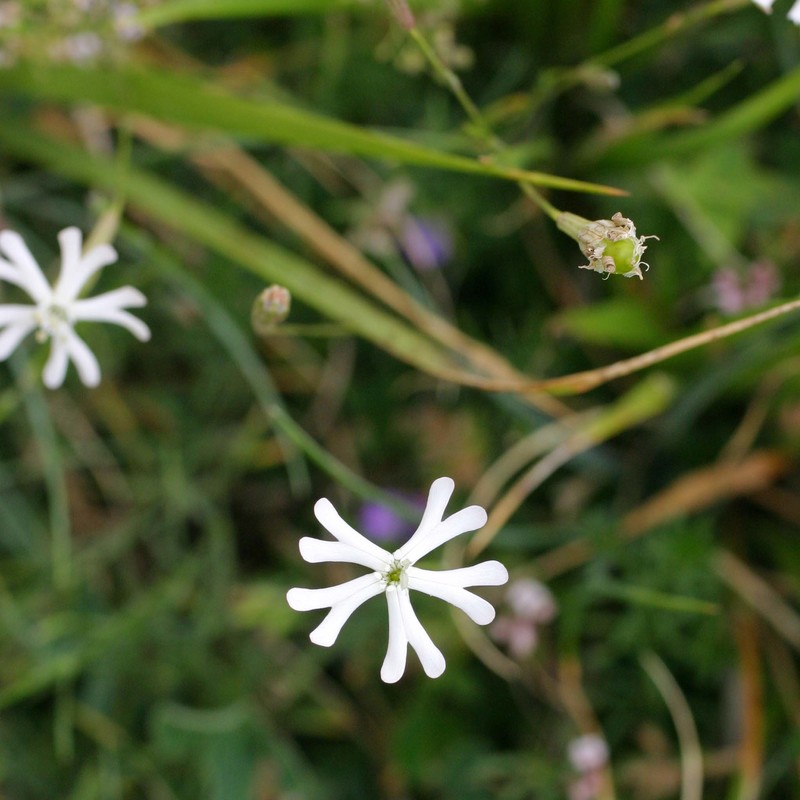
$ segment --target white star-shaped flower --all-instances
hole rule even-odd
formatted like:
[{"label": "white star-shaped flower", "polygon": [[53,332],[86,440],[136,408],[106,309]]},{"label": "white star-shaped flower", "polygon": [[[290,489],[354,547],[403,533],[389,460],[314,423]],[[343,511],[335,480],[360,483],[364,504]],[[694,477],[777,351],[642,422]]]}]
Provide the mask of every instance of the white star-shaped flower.
[{"label": "white star-shaped flower", "polygon": [[341,518],[328,499],[320,499],[313,509],[318,520],[338,541],[325,541],[307,537],[301,539],[299,545],[302,556],[308,563],[339,562],[359,564],[370,569],[370,573],[330,588],[316,589],[292,588],[287,594],[288,605],[299,611],[327,608],[332,609],[310,635],[311,642],[326,647],[333,644],[345,622],[360,605],[373,596],[384,593],[388,604],[389,630],[388,648],[381,671],[381,678],[389,684],[398,681],[404,672],[408,644],[415,650],[426,674],[435,679],[445,670],[445,659],[418,620],[410,601],[410,590],[419,591],[446,601],[462,610],[476,623],[486,625],[494,619],[495,612],[490,603],[469,591],[465,587],[503,585],[508,579],[507,569],[498,561],[488,561],[470,567],[443,571],[432,571],[414,566],[417,561],[444,543],[465,532],[477,530],[485,524],[487,517],[483,507],[473,506],[463,509],[443,520],[443,514],[454,489],[453,480],[444,476],[432,483],[426,508],[416,531],[405,544],[393,553],[384,550],[357,532]]},{"label": "white star-shaped flower", "polygon": [[[796,0],[790,9],[787,15],[789,20],[795,24],[800,26],[800,0]],[[754,3],[767,13],[771,13],[774,4],[774,0],[753,0]]]},{"label": "white star-shaped flower", "polygon": [[130,285],[89,298],[79,299],[79,295],[89,279],[101,269],[117,260],[117,253],[110,244],[100,244],[82,254],[82,235],[79,229],[70,226],[58,234],[61,251],[61,265],[59,277],[51,287],[21,236],[10,230],[0,231],[0,278],[23,289],[34,300],[34,305],[0,304],[0,361],[7,359],[27,335],[35,330],[38,341],[51,340],[50,354],[43,372],[43,382],[49,389],[57,388],[63,383],[70,359],[74,362],[81,380],[86,386],[96,386],[100,381],[100,367],[94,354],[74,330],[76,323],[86,321],[113,323],[124,327],[142,341],[150,339],[150,331],[146,324],[125,310],[146,305],[146,299],[140,291]]}]

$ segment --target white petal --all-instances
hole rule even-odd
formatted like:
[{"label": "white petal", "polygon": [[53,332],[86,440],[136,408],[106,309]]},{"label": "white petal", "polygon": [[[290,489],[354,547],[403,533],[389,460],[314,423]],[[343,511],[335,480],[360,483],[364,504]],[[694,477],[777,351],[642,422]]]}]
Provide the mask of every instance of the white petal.
[{"label": "white petal", "polygon": [[17,269],[19,274],[18,285],[25,289],[35,301],[39,302],[43,301],[51,296],[51,289],[36,261],[21,236],[12,230],[5,230],[0,233],[0,248]]},{"label": "white petal", "polygon": [[420,539],[425,538],[431,529],[441,522],[446,507],[454,490],[454,481],[446,476],[436,480],[431,486],[425,510],[417,530],[403,546],[396,551],[395,556],[401,560],[407,557],[407,553],[416,546]]},{"label": "white petal", "polygon": [[390,562],[382,558],[377,558],[361,549],[336,541],[319,540],[309,537],[303,537],[298,544],[302,556],[308,563],[334,562],[355,563],[376,571],[384,571],[390,566]]},{"label": "white petal", "polygon": [[67,347],[65,342],[59,339],[53,339],[51,342],[51,348],[49,357],[44,369],[43,376],[43,381],[46,387],[51,389],[55,389],[61,386],[65,378],[69,359]]},{"label": "white petal", "polygon": [[383,592],[383,584],[378,575],[365,576],[372,579],[371,583],[365,585],[359,590],[332,606],[331,610],[323,620],[309,635],[310,640],[317,645],[327,647],[333,645],[343,626],[355,610],[367,600]]},{"label": "white petal", "polygon": [[331,607],[331,611],[310,634],[311,641],[321,646],[331,646],[335,641],[343,625],[355,610],[367,600],[383,591],[383,586],[380,574],[372,573],[333,587],[318,589],[292,588],[287,594],[287,601],[293,609],[300,611]]},{"label": "white petal", "polygon": [[405,628],[400,602],[400,595],[402,591],[398,591],[395,586],[388,586],[386,592],[389,627],[387,652],[381,670],[381,679],[387,683],[394,683],[398,681],[404,672],[406,663],[408,639]]},{"label": "white petal", "polygon": [[408,576],[413,575],[440,583],[463,588],[475,586],[495,586],[505,584],[508,580],[508,572],[504,565],[497,561],[485,561],[469,567],[449,570],[440,570],[436,571],[412,567],[408,568]]},{"label": "white petal", "polygon": [[[73,278],[80,269],[82,246],[82,234],[79,228],[73,226],[62,230],[58,235],[61,253],[61,264],[59,277],[55,284],[55,288],[62,302],[74,299],[84,282],[79,283],[75,292],[69,295],[63,290],[66,283],[76,283]],[[58,292],[58,288],[62,289],[62,292]]]},{"label": "white petal", "polygon": [[766,12],[771,12],[773,4],[774,4],[774,0],[753,0],[753,2]]},{"label": "white petal", "polygon": [[463,611],[475,622],[480,625],[486,625],[494,619],[495,611],[492,605],[484,599],[465,589],[455,585],[434,580],[412,573],[413,567],[408,570],[408,583],[409,589],[420,591],[448,602]]},{"label": "white petal", "polygon": [[387,565],[393,560],[391,554],[379,547],[359,533],[343,520],[327,498],[322,498],[314,505],[314,512],[317,519],[338,541],[360,550]]},{"label": "white petal", "polygon": [[78,300],[75,305],[86,309],[88,313],[100,313],[108,309],[133,308],[144,307],[147,303],[147,299],[141,291],[131,286],[125,286],[91,297]]},{"label": "white petal", "polygon": [[96,298],[75,301],[71,308],[72,317],[75,322],[81,321],[104,322],[119,325],[127,329],[141,341],[148,341],[151,336],[150,328],[139,319],[126,311],[117,308],[95,304],[94,301],[101,299],[103,295]]},{"label": "white petal", "polygon": [[24,289],[24,281],[18,269],[17,269],[11,264],[0,258],[0,279],[18,286]]},{"label": "white petal", "polygon": [[12,324],[16,324],[23,321],[35,321],[36,307],[34,306],[18,304],[5,304],[0,306],[0,326]]},{"label": "white petal", "polygon": [[381,576],[371,573],[331,587],[315,589],[293,588],[287,594],[287,601],[294,610],[304,611],[330,607],[345,600],[365,587],[370,586],[380,581]]},{"label": "white petal", "polygon": [[37,326],[33,319],[28,319],[17,323],[10,324],[0,334],[0,361],[7,359],[14,351],[23,339]]},{"label": "white petal", "polygon": [[116,261],[117,257],[116,250],[109,244],[98,245],[82,256],[82,235],[79,229],[74,226],[61,231],[58,236],[61,247],[62,260],[60,276],[55,286],[55,293],[61,302],[67,303],[72,301],[76,298],[91,276],[100,269]]},{"label": "white petal", "polygon": [[99,365],[97,360],[90,348],[86,345],[84,341],[72,331],[67,332],[66,344],[69,355],[76,367],[82,383],[88,387],[96,387],[100,382],[101,374]]},{"label": "white petal", "polygon": [[419,621],[412,607],[408,591],[401,590],[397,592],[405,630],[409,643],[418,656],[425,672],[431,678],[439,677],[444,671],[446,665],[444,657]]},{"label": "white petal", "polygon": [[470,506],[455,513],[435,526],[422,537],[418,538],[410,548],[411,540],[394,555],[401,559],[406,557],[412,564],[449,540],[466,532],[479,529],[486,523],[487,515],[484,509],[479,506]]},{"label": "white petal", "polygon": [[796,0],[788,13],[788,17],[790,21],[797,25],[800,25],[800,0]]}]

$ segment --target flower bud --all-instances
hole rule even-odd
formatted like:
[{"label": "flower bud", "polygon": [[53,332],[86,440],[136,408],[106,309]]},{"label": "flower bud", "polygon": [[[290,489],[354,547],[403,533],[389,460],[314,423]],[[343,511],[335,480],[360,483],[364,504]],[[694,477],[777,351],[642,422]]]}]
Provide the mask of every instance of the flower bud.
[{"label": "flower bud", "polygon": [[277,285],[272,285],[261,292],[254,301],[251,312],[251,322],[254,330],[258,333],[268,332],[286,319],[289,313],[291,304],[291,294],[287,288]]},{"label": "flower bud", "polygon": [[643,277],[640,266],[650,267],[640,259],[646,249],[644,241],[658,236],[637,236],[634,223],[619,212],[615,213],[610,220],[603,219],[591,221],[569,212],[562,212],[556,220],[558,228],[577,241],[585,257],[589,259],[589,263],[579,267],[607,274],[619,274],[625,277]]}]

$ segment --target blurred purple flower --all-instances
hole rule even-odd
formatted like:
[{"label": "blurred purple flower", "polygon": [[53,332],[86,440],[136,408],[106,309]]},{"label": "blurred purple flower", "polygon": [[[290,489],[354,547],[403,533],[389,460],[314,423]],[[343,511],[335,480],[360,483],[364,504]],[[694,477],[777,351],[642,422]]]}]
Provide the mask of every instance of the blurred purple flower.
[{"label": "blurred purple flower", "polygon": [[732,315],[764,304],[777,292],[780,282],[775,266],[769,261],[764,260],[751,263],[744,275],[732,268],[721,269],[714,273],[711,284],[714,306],[723,314]]},{"label": "blurred purple flower", "polygon": [[[416,524],[405,519],[389,506],[376,502],[369,502],[362,504],[358,515],[360,528],[369,539],[376,541],[397,541],[406,539],[416,529]],[[425,499],[421,495],[395,491],[389,491],[393,496],[417,506],[420,510],[424,509]]]},{"label": "blurred purple flower", "polygon": [[453,238],[451,229],[444,219],[414,215],[409,209],[415,193],[415,187],[408,180],[400,179],[386,184],[379,195],[370,205],[368,212],[357,227],[350,232],[350,238],[357,246],[378,257],[385,258],[398,253],[415,269],[422,272],[441,268],[449,262],[453,255]]},{"label": "blurred purple flower", "polygon": [[451,231],[443,221],[430,218],[417,217],[410,215],[406,219],[399,236],[399,245],[403,255],[412,267],[421,272],[429,271],[443,267],[451,260],[453,253],[453,244]]}]

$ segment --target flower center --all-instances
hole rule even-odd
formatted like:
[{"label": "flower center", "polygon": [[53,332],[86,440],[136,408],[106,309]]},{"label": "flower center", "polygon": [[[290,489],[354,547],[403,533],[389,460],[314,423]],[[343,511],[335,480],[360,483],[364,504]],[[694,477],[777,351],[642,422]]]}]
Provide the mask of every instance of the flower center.
[{"label": "flower center", "polygon": [[410,563],[408,560],[402,560],[394,559],[388,569],[382,574],[382,580],[387,587],[391,585],[398,586],[402,589],[407,589],[408,583],[408,579],[406,571]]},{"label": "flower center", "polygon": [[37,320],[39,327],[36,337],[40,341],[44,342],[47,338],[56,336],[63,335],[64,329],[70,326],[69,312],[66,307],[54,303],[39,308],[37,315]]}]

